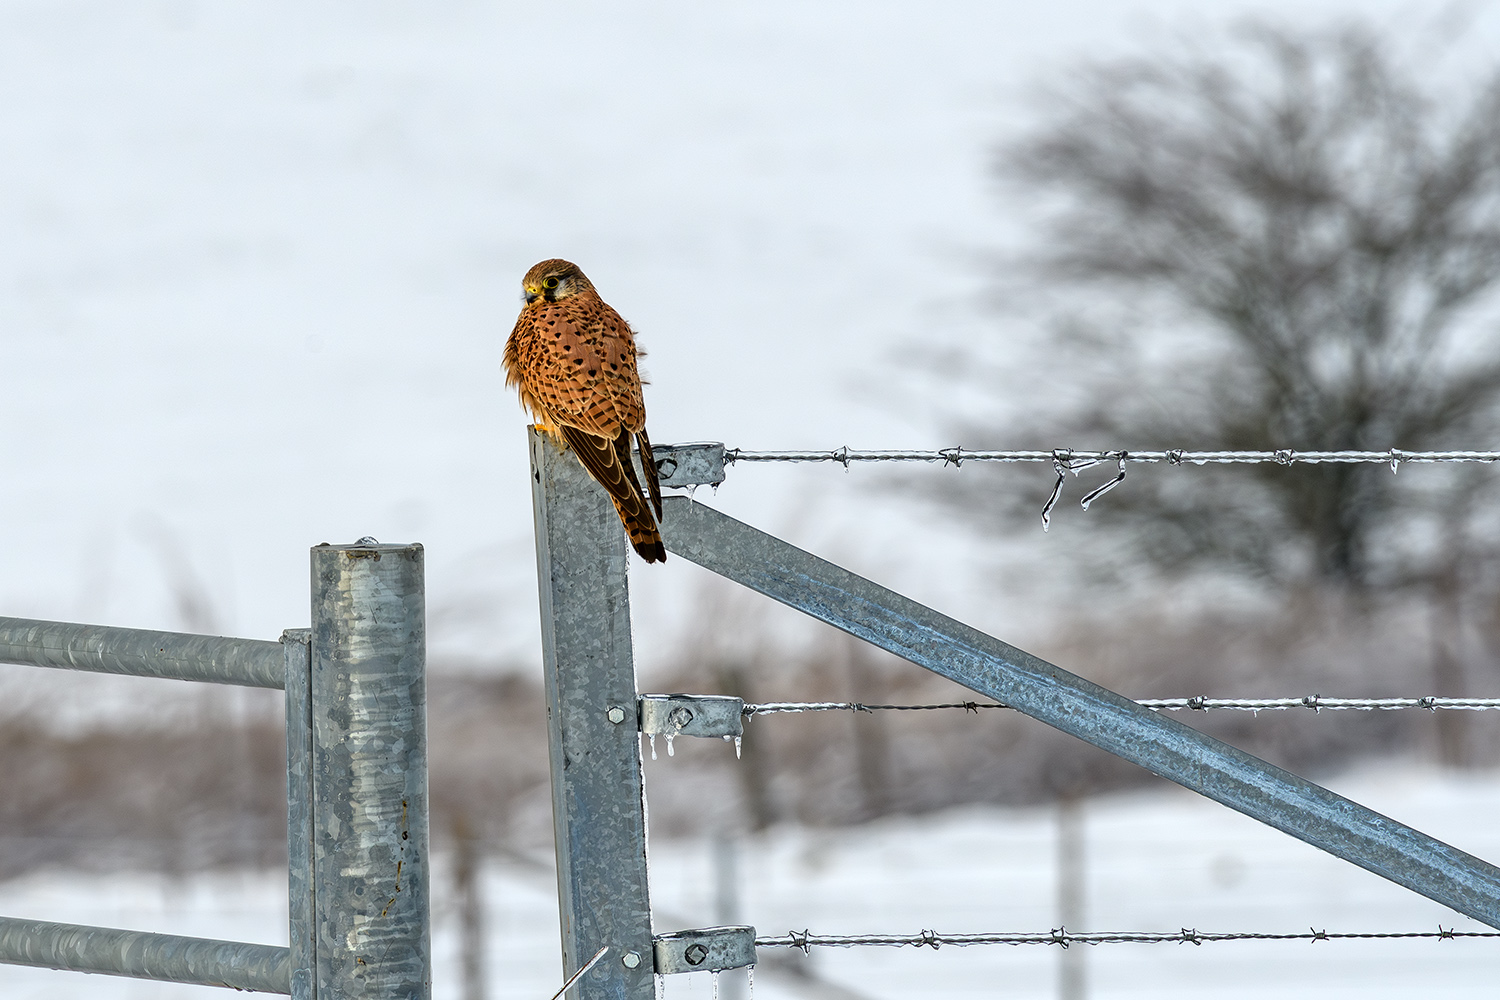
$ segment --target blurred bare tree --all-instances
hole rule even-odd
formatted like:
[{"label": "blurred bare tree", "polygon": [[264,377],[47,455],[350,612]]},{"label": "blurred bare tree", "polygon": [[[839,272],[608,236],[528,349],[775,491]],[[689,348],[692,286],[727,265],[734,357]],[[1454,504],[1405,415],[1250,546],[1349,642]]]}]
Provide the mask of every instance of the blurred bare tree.
[{"label": "blurred bare tree", "polygon": [[[1042,234],[1004,268],[1006,284],[1063,303],[1049,314],[1047,382],[1054,404],[1018,421],[957,421],[965,445],[1296,450],[1494,448],[1500,439],[1500,344],[1493,332],[1500,259],[1500,71],[1466,87],[1439,91],[1430,64],[1401,54],[1374,29],[1354,25],[1304,34],[1256,23],[1238,28],[1225,43],[1084,66],[1049,97],[1036,126],[999,150],[997,172],[1039,206]],[[1370,608],[1395,594],[1429,601],[1434,682],[1442,694],[1465,689],[1462,646],[1474,647],[1471,624],[1495,605],[1496,479],[1489,468],[1426,467],[1397,476],[1381,465],[1136,468],[1127,483],[1067,527],[1089,533],[1091,568],[1152,567],[1171,576],[1206,569],[1260,581],[1282,595],[1332,594]],[[1037,496],[996,489],[996,472],[971,476],[945,478],[943,498],[990,528],[1037,521]],[[966,372],[980,371],[975,358],[960,358]]]},{"label": "blurred bare tree", "polygon": [[[1150,448],[1347,449],[1493,447],[1500,418],[1500,345],[1474,328],[1500,277],[1500,73],[1462,100],[1440,99],[1368,29],[1299,35],[1261,25],[1240,29],[1225,52],[1131,58],[1087,67],[1054,95],[1046,122],[1001,150],[998,170],[1044,203],[1044,236],[1008,272],[1091,305],[1064,312],[1054,381],[1072,384],[1078,398],[1029,428],[1035,444]],[[1330,465],[1321,467],[1210,468],[1172,474],[1141,474],[1090,513],[1087,520],[1154,565],[1175,570],[1206,563],[1277,583],[1327,582],[1358,590],[1431,583],[1447,555],[1470,547],[1439,544],[1487,502],[1485,473],[1444,477],[1445,509],[1411,502],[1418,485],[1377,466]],[[1036,521],[1035,503],[1027,496],[1024,508],[980,504],[988,514]],[[965,443],[997,439],[999,428],[964,424]],[[978,482],[956,500],[968,511],[994,484]]]}]

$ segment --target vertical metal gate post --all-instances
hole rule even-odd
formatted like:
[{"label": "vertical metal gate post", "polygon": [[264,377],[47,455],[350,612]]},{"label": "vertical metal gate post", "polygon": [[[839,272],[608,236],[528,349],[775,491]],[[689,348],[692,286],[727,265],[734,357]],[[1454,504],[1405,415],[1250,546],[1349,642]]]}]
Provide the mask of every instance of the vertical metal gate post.
[{"label": "vertical metal gate post", "polygon": [[605,946],[611,950],[577,985],[578,1000],[652,1000],[653,948],[647,880],[638,714],[626,576],[629,556],[620,522],[604,491],[591,480],[575,458],[532,429],[530,440],[560,910],[565,975],[571,975]]},{"label": "vertical metal gate post", "polygon": [[[311,785],[310,797],[312,995],[318,999],[375,998],[382,1000],[428,1000],[431,992],[423,549],[420,545],[384,545],[362,543],[312,548],[312,626],[309,692]],[[294,931],[298,903],[293,901]]]}]

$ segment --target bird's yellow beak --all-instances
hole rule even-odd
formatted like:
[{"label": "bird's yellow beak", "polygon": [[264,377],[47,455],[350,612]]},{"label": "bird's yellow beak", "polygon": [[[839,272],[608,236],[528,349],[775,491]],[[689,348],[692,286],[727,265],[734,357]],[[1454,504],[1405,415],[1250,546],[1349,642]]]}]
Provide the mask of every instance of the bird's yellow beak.
[{"label": "bird's yellow beak", "polygon": [[541,297],[542,292],[538,286],[530,285],[525,285],[523,288],[523,293],[526,304],[530,304]]}]

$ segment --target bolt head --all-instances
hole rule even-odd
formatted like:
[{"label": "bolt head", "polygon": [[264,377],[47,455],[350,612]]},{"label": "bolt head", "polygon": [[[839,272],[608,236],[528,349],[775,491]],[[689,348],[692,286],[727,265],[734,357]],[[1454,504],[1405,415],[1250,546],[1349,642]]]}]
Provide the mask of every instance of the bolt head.
[{"label": "bolt head", "polygon": [[608,709],[607,713],[607,717],[610,722],[614,724],[619,724],[623,722],[625,718],[625,713],[623,709],[617,706]]},{"label": "bolt head", "polygon": [[669,720],[671,724],[679,730],[684,728],[693,720],[693,713],[685,707],[681,706],[677,706],[669,713]]},{"label": "bolt head", "polygon": [[635,951],[628,951],[622,957],[622,963],[625,967],[633,969],[639,966],[642,957]]},{"label": "bolt head", "polygon": [[689,964],[695,966],[701,964],[708,956],[708,950],[703,944],[695,942],[687,946],[684,952],[684,957]]}]

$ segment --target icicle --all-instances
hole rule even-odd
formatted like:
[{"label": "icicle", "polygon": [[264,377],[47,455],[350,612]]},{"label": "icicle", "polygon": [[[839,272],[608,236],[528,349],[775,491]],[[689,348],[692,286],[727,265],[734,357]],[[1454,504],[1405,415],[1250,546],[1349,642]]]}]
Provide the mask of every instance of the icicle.
[{"label": "icicle", "polygon": [[737,760],[741,759],[742,741],[742,736],[734,736],[734,742]]},{"label": "icicle", "polygon": [[754,1000],[754,965],[747,966],[747,1000]]},{"label": "icicle", "polygon": [[654,994],[655,1000],[663,1000],[664,996],[664,975],[658,973],[654,975]]},{"label": "icicle", "polygon": [[667,755],[670,757],[675,755],[674,742],[675,738],[675,734],[666,734],[666,743]]},{"label": "icicle", "polygon": [[651,753],[651,759],[654,761],[658,759],[656,745],[656,734],[652,733],[648,737]]},{"label": "icicle", "polygon": [[720,993],[719,986],[720,973],[717,969],[711,972],[712,988],[712,1000],[719,1000]]}]

